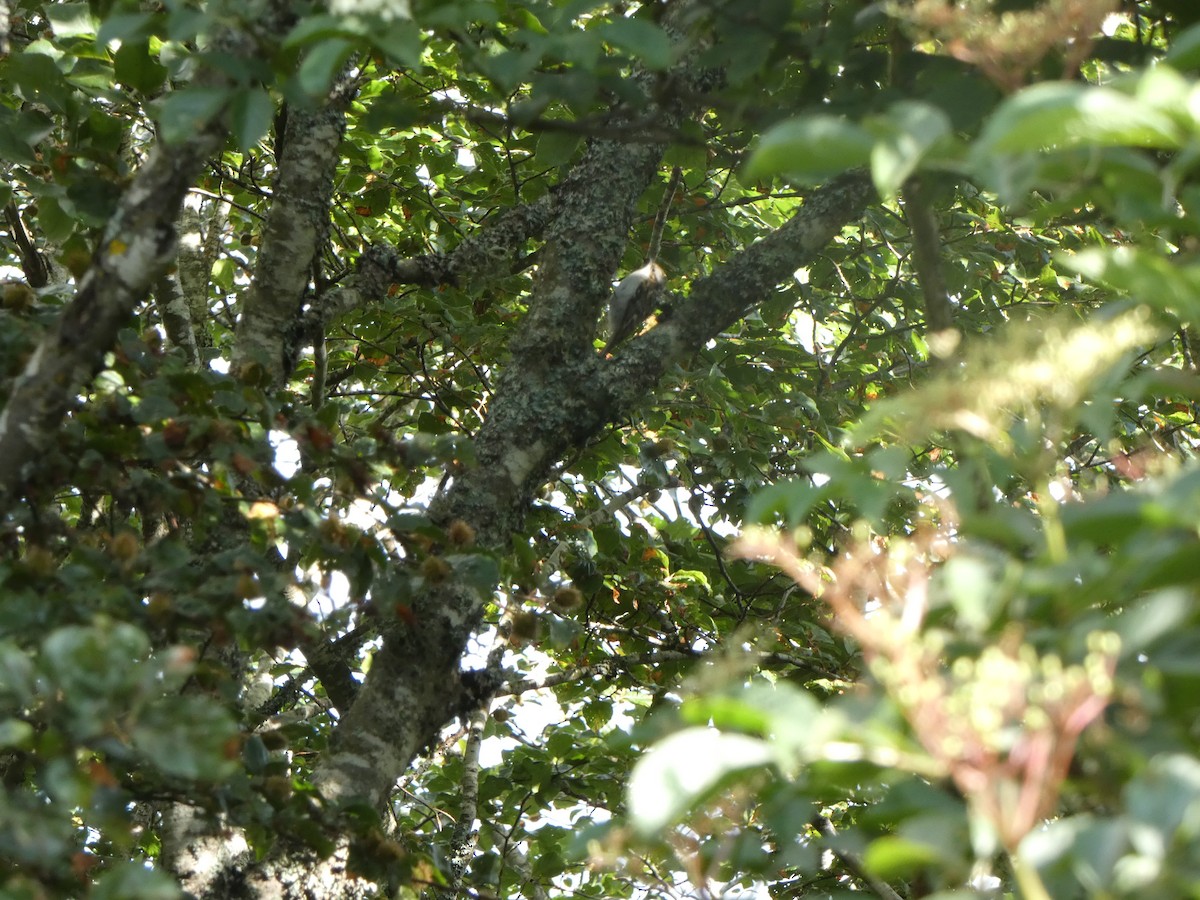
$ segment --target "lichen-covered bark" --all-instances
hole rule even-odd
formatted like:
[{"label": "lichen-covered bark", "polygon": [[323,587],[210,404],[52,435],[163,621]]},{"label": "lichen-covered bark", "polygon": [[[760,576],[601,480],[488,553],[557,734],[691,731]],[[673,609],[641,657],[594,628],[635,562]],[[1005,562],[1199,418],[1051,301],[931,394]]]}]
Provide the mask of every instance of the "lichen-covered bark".
[{"label": "lichen-covered bark", "polygon": [[184,351],[189,366],[198,367],[202,361],[202,351],[212,346],[212,336],[204,326],[209,316],[210,275],[220,247],[221,233],[226,221],[225,210],[220,202],[210,201],[206,209],[199,197],[192,195],[184,201],[178,224],[178,243],[175,271],[163,274],[154,287],[154,295],[169,342]]},{"label": "lichen-covered bark", "polygon": [[291,109],[286,120],[277,176],[251,288],[242,304],[232,369],[237,372],[252,361],[266,368],[264,381],[276,386],[283,383],[295,358],[298,325],[304,293],[312,277],[314,266],[327,235],[331,199],[340,143],[345,127],[345,109],[353,95],[353,82],[347,78],[337,85],[327,103],[317,110]]},{"label": "lichen-covered bark", "polygon": [[159,278],[154,288],[154,296],[168,340],[172,346],[178,347],[183,351],[189,368],[198,368],[200,364],[200,357],[193,320],[187,301],[176,276],[166,273]]},{"label": "lichen-covered bark", "polygon": [[224,889],[223,880],[236,863],[243,862],[250,852],[248,845],[240,833],[226,830],[214,830],[211,816],[196,807],[180,803],[172,803],[162,810],[162,830],[170,839],[164,841],[161,865],[175,877],[181,888],[189,894],[197,896]]},{"label": "lichen-covered bark", "polygon": [[[545,232],[545,245],[528,317],[512,343],[514,358],[501,382],[476,446],[480,464],[461,474],[448,492],[433,504],[432,516],[443,523],[459,517],[474,525],[481,545],[500,548],[519,527],[533,487],[566,448],[562,423],[564,404],[587,403],[587,395],[563,396],[564,375],[582,359],[596,357],[590,346],[597,319],[628,237],[637,201],[654,176],[663,147],[595,141],[558,191],[556,215]],[[358,698],[338,728],[332,751],[318,769],[317,781],[325,797],[340,800],[358,797],[378,806],[415,755],[458,711],[459,697],[446,686],[456,684],[460,656],[483,611],[483,599],[468,586],[448,585],[419,594],[412,604],[415,625],[399,623],[386,634]]]},{"label": "lichen-covered bark", "polygon": [[[645,155],[632,154],[627,147],[602,144],[595,146],[562,189],[561,215],[547,235],[550,261],[541,269],[531,311],[513,343],[514,358],[499,383],[486,423],[475,441],[479,464],[459,476],[451,489],[436,501],[431,512],[441,522],[461,517],[475,526],[482,544],[499,548],[517,531],[534,492],[563,454],[642,402],[670,364],[693,351],[769,296],[774,287],[807,262],[847,223],[859,215],[873,193],[868,177],[852,175],[816,192],[790,222],[694,285],[686,308],[634,343],[616,360],[601,360],[591,347],[591,332],[629,228],[632,205],[654,171],[653,148],[640,148]],[[444,588],[416,598],[416,626],[400,628],[387,636],[358,699],[339,729],[337,749],[322,769],[323,789],[337,796],[360,795],[379,803],[419,748],[456,712],[444,685],[452,683],[461,652],[482,611],[482,600],[470,590]]]},{"label": "lichen-covered bark", "polygon": [[[631,156],[628,146],[595,144],[560,191],[560,213],[546,233],[550,262],[541,267],[530,313],[513,341],[514,359],[502,378],[475,446],[480,465],[460,474],[451,488],[436,500],[431,511],[439,522],[461,517],[474,525],[481,545],[501,549],[519,528],[533,493],[564,454],[643,402],[669,365],[694,351],[761,302],[798,267],[810,261],[874,196],[866,175],[850,175],[816,191],[787,224],[693,285],[687,303],[650,332],[630,343],[615,360],[603,360],[592,348],[591,333],[630,225],[633,205],[656,169],[652,149]],[[457,686],[460,655],[483,610],[483,599],[470,588],[452,581],[414,596],[412,622],[391,624],[356,700],[338,726],[333,746],[317,772],[318,789],[331,804],[353,800],[382,805],[414,756],[455,716],[467,712]],[[235,876],[246,897],[350,897],[359,888],[337,880],[326,862],[305,870],[286,852]],[[284,872],[306,872],[300,881],[279,882]],[[206,897],[228,896],[213,890]]]},{"label": "lichen-covered bark", "polygon": [[[601,368],[592,396],[601,417],[617,416],[636,406],[656,385],[669,366],[694,353],[768,298],[778,285],[790,279],[796,269],[811,262],[845,225],[855,220],[876,196],[867,173],[855,172],[843,176],[814,191],[788,222],[766,237],[736,254],[708,275],[693,282],[685,300],[677,304],[659,325],[627,344],[615,358]],[[595,428],[595,416],[586,427]]]},{"label": "lichen-covered bark", "polygon": [[511,274],[521,251],[530,239],[540,237],[557,212],[557,194],[547,194],[534,201],[514,207],[502,213],[475,234],[467,237],[451,251],[434,253],[414,258],[402,258],[389,246],[370,247],[359,259],[354,272],[338,287],[332,290],[323,298],[320,306],[306,312],[301,330],[308,333],[339,316],[377,301],[393,283],[426,286],[457,283],[477,285],[487,280]]}]

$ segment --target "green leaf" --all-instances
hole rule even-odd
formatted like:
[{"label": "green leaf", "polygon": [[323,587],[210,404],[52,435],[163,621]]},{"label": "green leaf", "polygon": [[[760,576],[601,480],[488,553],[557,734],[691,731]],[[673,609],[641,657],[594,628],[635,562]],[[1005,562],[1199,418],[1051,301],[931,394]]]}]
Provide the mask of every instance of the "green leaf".
[{"label": "green leaf", "polygon": [[498,561],[490,555],[479,553],[446,556],[446,560],[451,564],[457,576],[465,581],[482,597],[491,597],[500,579],[500,569]]},{"label": "green leaf", "polygon": [[139,861],[120,862],[113,868],[103,872],[87,895],[96,900],[178,900],[183,897],[183,892],[175,881],[165,872],[148,868]]},{"label": "green leaf", "polygon": [[816,114],[803,119],[794,119],[772,127],[760,140],[745,168],[745,178],[751,181],[780,174],[799,183],[817,182],[868,162],[875,143],[870,133],[860,126],[838,117]]},{"label": "green leaf", "polygon": [[635,766],[629,783],[628,806],[635,827],[642,835],[655,835],[702,799],[731,774],[771,763],[774,757],[768,745],[760,739],[700,727],[686,729],[671,735],[653,746]]},{"label": "green leaf", "polygon": [[923,158],[941,141],[952,133],[950,119],[940,110],[928,104],[910,101],[894,104],[885,116],[872,122],[870,127],[877,139],[871,153],[871,172],[877,190],[884,199],[895,199],[902,185],[917,168]]},{"label": "green leaf", "polygon": [[16,111],[0,106],[0,158],[25,165],[35,165],[39,160],[33,148],[53,132],[54,126],[52,120],[40,111],[32,109]]},{"label": "green leaf", "polygon": [[1170,43],[1162,63],[1180,70],[1188,70],[1200,68],[1200,24],[1194,24],[1175,36]]},{"label": "green leaf", "polygon": [[258,87],[239,91],[233,98],[229,110],[231,132],[238,147],[244,152],[251,150],[270,129],[275,115],[275,106],[267,91]]},{"label": "green leaf", "polygon": [[549,31],[531,10],[522,7],[512,10],[514,16],[517,20],[521,28],[540,35],[546,35],[550,33]]},{"label": "green leaf", "polygon": [[32,701],[35,691],[35,676],[33,664],[29,656],[13,643],[0,643],[0,696],[10,704],[27,705]]},{"label": "green leaf", "polygon": [[92,35],[96,33],[96,27],[88,2],[57,2],[45,5],[45,14],[51,25],[54,35],[59,39]]},{"label": "green leaf", "polygon": [[72,235],[77,224],[75,217],[64,207],[64,203],[69,204],[66,200],[62,202],[52,197],[44,197],[39,200],[37,222],[47,239],[56,243],[63,243]]},{"label": "green leaf", "polygon": [[354,19],[349,21],[340,17],[328,14],[319,14],[301,18],[287,35],[282,44],[285,49],[295,48],[320,41],[336,38],[340,38],[357,31],[354,25],[360,20]]},{"label": "green leaf", "polygon": [[261,736],[257,734],[252,734],[246,740],[243,746],[243,758],[247,771],[252,774],[261,774],[266,768],[270,761],[270,754]]},{"label": "green leaf", "polygon": [[1145,500],[1135,495],[1127,493],[1118,493],[1106,497],[1098,498],[1086,503],[1070,504],[1063,508],[1061,518],[1066,535],[1074,541],[1086,542],[1101,545],[1109,545],[1126,540],[1147,524],[1143,516]]},{"label": "green leaf", "polygon": [[565,164],[570,161],[581,141],[581,136],[564,132],[545,131],[538,137],[537,148],[537,157],[539,164],[549,167],[557,167]]},{"label": "green leaf", "polygon": [[115,41],[124,41],[144,33],[154,19],[154,14],[147,12],[121,12],[108,15],[101,24],[96,37],[96,44],[103,46]]},{"label": "green leaf", "polygon": [[231,96],[231,91],[224,88],[187,87],[169,94],[159,106],[158,118],[162,139],[168,144],[181,142],[193,136],[208,125],[220,112]]},{"label": "green leaf", "polygon": [[10,55],[7,62],[7,73],[18,93],[26,99],[43,105],[60,114],[67,111],[71,90],[54,60],[50,56],[27,49],[21,52]]},{"label": "green leaf", "polygon": [[700,723],[712,722],[716,727],[765,736],[769,733],[772,718],[766,711],[744,701],[741,696],[718,694],[690,699],[684,703],[681,709],[681,718],[683,722]]},{"label": "green leaf", "polygon": [[377,28],[372,34],[372,45],[377,49],[390,61],[397,65],[414,69],[420,67],[425,47],[425,38],[417,23],[408,20],[392,21],[380,32]]},{"label": "green leaf", "polygon": [[1121,656],[1127,659],[1135,659],[1157,641],[1186,629],[1193,612],[1193,600],[1187,592],[1180,590],[1163,590],[1141,599],[1120,612],[1111,622],[1111,628],[1121,637]]},{"label": "green leaf", "polygon": [[527,49],[521,51],[505,50],[494,55],[481,58],[478,63],[482,71],[502,89],[506,91],[512,90],[525,81],[543,57],[540,49]]},{"label": "green leaf", "polygon": [[762,524],[772,524],[776,516],[780,516],[788,527],[797,527],[811,510],[834,493],[833,487],[828,483],[817,486],[806,480],[794,480],[771,485],[757,492],[747,508],[745,516],[747,522]]},{"label": "green leaf", "polygon": [[184,696],[166,699],[151,706],[138,718],[130,733],[132,745],[165,774],[179,778],[218,781],[229,777],[238,767],[238,760],[229,758],[228,745],[237,735],[236,727],[227,712],[206,698]]},{"label": "green leaf", "polygon": [[1123,794],[1128,814],[1133,822],[1147,827],[1131,832],[1131,838],[1140,851],[1158,857],[1163,856],[1181,824],[1187,819],[1194,822],[1200,799],[1200,761],[1190,755],[1172,754],[1154,757],[1146,771],[1126,783]]},{"label": "green leaf", "polygon": [[867,869],[881,879],[888,881],[906,877],[915,873],[924,867],[938,861],[939,855],[933,847],[897,836],[886,836],[871,842],[863,857],[863,862]]},{"label": "green leaf", "polygon": [[1054,82],[1034,85],[1021,91],[1004,102],[989,120],[976,143],[973,155],[979,168],[989,166],[989,156],[1075,146],[1111,146],[1126,145],[1165,148],[1178,147],[1182,139],[1181,130],[1171,117],[1128,95],[1114,89],[1071,82]]},{"label": "green leaf", "polygon": [[1195,265],[1179,265],[1157,254],[1132,246],[1109,248],[1087,248],[1071,255],[1061,254],[1057,262],[1065,269],[1076,272],[1094,282],[1112,287],[1156,308],[1174,313],[1188,322],[1200,322],[1200,268]]},{"label": "green leaf", "polygon": [[156,93],[166,81],[167,69],[149,52],[149,39],[123,41],[114,58],[114,79],[147,95]]},{"label": "green leaf", "polygon": [[33,727],[27,722],[17,719],[8,719],[0,720],[0,749],[7,750],[28,748],[31,744],[35,733]]},{"label": "green leaf", "polygon": [[998,574],[994,561],[975,555],[962,554],[953,557],[937,571],[934,582],[935,596],[944,592],[964,627],[976,633],[983,633],[989,628],[999,611],[999,605],[1002,595],[997,589]]},{"label": "green leaf", "polygon": [[310,48],[305,56],[297,74],[297,81],[301,89],[310,97],[321,97],[327,93],[339,71],[354,49],[354,43],[348,40],[339,38],[333,38],[320,41]]},{"label": "green leaf", "polygon": [[206,29],[210,26],[212,17],[217,13],[206,8],[202,9],[183,5],[172,4],[168,9],[167,22],[167,35],[170,40],[183,43],[193,40]]},{"label": "green leaf", "polygon": [[658,25],[640,18],[618,17],[602,25],[598,31],[607,42],[627,52],[648,68],[661,70],[669,67],[672,60],[672,49],[670,40],[666,34]]}]

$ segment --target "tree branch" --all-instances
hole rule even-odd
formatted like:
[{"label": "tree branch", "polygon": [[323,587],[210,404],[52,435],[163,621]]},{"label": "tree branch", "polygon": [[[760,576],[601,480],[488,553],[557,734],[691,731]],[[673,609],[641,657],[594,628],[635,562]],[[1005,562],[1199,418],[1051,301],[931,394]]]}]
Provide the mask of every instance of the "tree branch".
[{"label": "tree branch", "polygon": [[290,109],[287,116],[278,172],[251,287],[243,303],[232,369],[237,372],[252,362],[265,366],[268,384],[281,385],[293,367],[301,339],[296,332],[304,294],[310,282],[314,263],[327,236],[329,212],[340,142],[345,128],[345,111],[355,92],[355,82],[344,73],[323,107],[316,110]]},{"label": "tree branch", "polygon": [[11,200],[5,207],[5,218],[10,235],[17,246],[21,259],[21,266],[30,287],[37,289],[49,285],[50,269],[48,264],[29,233],[15,201]]},{"label": "tree branch", "polygon": [[[429,515],[443,525],[460,518],[474,527],[480,547],[505,548],[520,524],[534,490],[578,434],[575,421],[592,398],[585,388],[596,357],[591,345],[599,313],[628,238],[637,203],[659,167],[663,146],[595,140],[555,192],[555,214],[549,221],[528,315],[510,344],[514,358],[500,378],[487,420],[474,441],[478,465],[458,473],[451,488],[432,502]],[[443,724],[459,713],[463,693],[457,666],[485,606],[476,588],[454,579],[414,592],[411,622],[390,623],[359,696],[338,727],[329,755],[324,757],[314,779],[325,798],[334,801],[355,797],[379,807],[417,751],[433,739]],[[692,70],[689,56],[678,64],[679,77],[701,85],[707,75]],[[676,106],[659,110],[668,128],[692,111]],[[628,117],[627,111],[614,113],[614,122]],[[376,261],[379,273],[387,277],[388,269]],[[599,428],[594,413],[586,419]]]},{"label": "tree branch", "polygon": [[942,268],[941,242],[936,218],[921,178],[915,177],[904,186],[904,211],[912,233],[913,264],[925,304],[926,327],[928,332],[937,332],[954,328],[953,308],[950,302]]},{"label": "tree branch", "polygon": [[639,405],[670,366],[704,347],[711,340],[767,299],[779,284],[790,278],[796,269],[811,262],[844,226],[858,217],[875,195],[870,179],[864,172],[851,172],[814,191],[788,222],[771,234],[735,255],[712,273],[693,282],[686,300],[673,307],[657,326],[630,342],[598,371],[592,407],[607,419],[616,418]]},{"label": "tree branch", "polygon": [[354,271],[342,284],[325,294],[319,307],[305,313],[302,329],[308,333],[355,309],[364,307],[383,298],[392,283],[429,287],[445,284],[474,283],[512,274],[515,258],[531,238],[539,237],[556,212],[555,194],[549,193],[530,203],[520,205],[504,212],[475,234],[464,239],[452,251],[402,259],[390,246],[375,245],[360,256]]},{"label": "tree branch", "polygon": [[450,854],[451,876],[447,896],[457,896],[461,888],[464,875],[474,854],[478,832],[477,825],[480,758],[484,727],[488,719],[487,708],[479,708],[471,714],[468,726],[467,739],[463,754],[463,771],[458,816],[451,839]]}]

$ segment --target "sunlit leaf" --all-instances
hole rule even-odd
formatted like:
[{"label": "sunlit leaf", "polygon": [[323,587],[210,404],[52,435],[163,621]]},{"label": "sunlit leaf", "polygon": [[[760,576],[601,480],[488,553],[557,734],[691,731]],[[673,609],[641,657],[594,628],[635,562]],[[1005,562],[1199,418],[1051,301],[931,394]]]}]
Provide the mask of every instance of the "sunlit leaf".
[{"label": "sunlit leaf", "polygon": [[1178,146],[1183,136],[1179,127],[1167,114],[1115,89],[1065,82],[1034,84],[1004,102],[986,124],[974,148],[981,167],[990,156],[1081,145],[1096,146],[1128,145],[1169,148]]},{"label": "sunlit leaf", "polygon": [[690,728],[676,733],[655,745],[635,767],[630,779],[628,802],[633,823],[643,834],[655,834],[685,812],[717,786],[729,774],[769,764],[773,755],[763,741],[742,735],[725,733],[709,728]]},{"label": "sunlit leaf", "polygon": [[846,120],[822,114],[815,114],[804,118],[790,120],[774,127],[763,135],[746,165],[745,178],[752,179],[782,175],[802,183],[818,181],[868,162],[875,144],[869,132],[862,127]]}]

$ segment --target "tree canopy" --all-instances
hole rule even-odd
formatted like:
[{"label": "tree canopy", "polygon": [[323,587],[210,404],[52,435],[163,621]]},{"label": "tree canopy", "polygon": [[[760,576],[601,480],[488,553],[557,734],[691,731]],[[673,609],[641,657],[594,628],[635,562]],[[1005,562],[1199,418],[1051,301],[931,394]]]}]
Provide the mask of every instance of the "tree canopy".
[{"label": "tree canopy", "polygon": [[[668,897],[1185,897],[1200,893],[1200,368],[1200,78],[1200,13],[1186,0],[466,0],[18,1],[0,5],[0,267],[0,895],[17,898]],[[603,324],[613,287],[650,264],[627,335]]]}]

